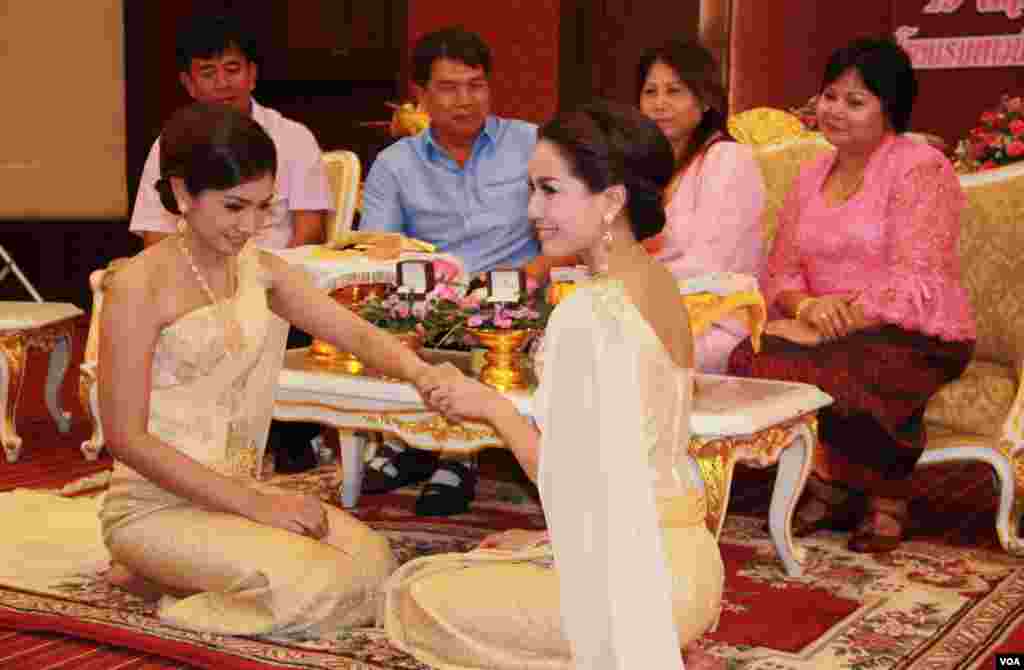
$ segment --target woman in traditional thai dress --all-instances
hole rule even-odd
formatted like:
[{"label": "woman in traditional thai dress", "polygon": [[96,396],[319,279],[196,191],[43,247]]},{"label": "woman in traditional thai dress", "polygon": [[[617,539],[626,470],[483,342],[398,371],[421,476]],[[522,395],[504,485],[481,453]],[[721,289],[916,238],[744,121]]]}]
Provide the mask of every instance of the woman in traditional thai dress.
[{"label": "woman in traditional thai dress", "polygon": [[[451,379],[430,393],[430,399],[450,417],[490,422],[539,488],[548,532],[513,531],[493,536],[472,552],[420,558],[402,566],[386,584],[381,619],[392,643],[432,666],[449,669],[487,668],[524,669],[682,668],[681,649],[717,623],[723,585],[723,567],[717,544],[705,525],[706,503],[700,479],[687,455],[692,387],[693,350],[688,321],[673,275],[638,244],[659,231],[665,222],[660,196],[674,169],[670,145],[655,124],[631,107],[598,102],[545,124],[529,166],[529,215],[546,255],[580,254],[595,275],[555,308],[544,335],[532,421],[496,390],[468,378]],[[688,658],[692,668],[718,660],[694,651]]]},{"label": "woman in traditional thai dress", "polygon": [[[751,147],[734,141],[727,131],[728,105],[716,62],[708,50],[697,42],[674,40],[645,52],[638,65],[639,109],[657,123],[671,143],[677,168],[664,196],[667,220],[663,232],[643,243],[679,280],[715,272],[732,272],[759,276],[764,262],[761,217],[766,195],[762,174]],[[732,350],[750,333],[746,325],[738,319],[721,320],[695,339],[695,368],[701,372],[724,373]]]},{"label": "woman in traditional thai dress", "polygon": [[115,563],[109,576],[114,583],[144,595],[161,596],[158,614],[163,621],[186,628],[228,634],[320,633],[372,621],[377,587],[396,567],[387,540],[351,516],[310,496],[270,488],[257,482],[284,348],[286,320],[358,356],[390,375],[411,380],[423,391],[439,373],[390,336],[368,325],[312,286],[302,271],[248,243],[273,213],[276,155],[273,142],[255,122],[227,106],[195,104],[177,112],[161,134],[161,179],[156,185],[165,208],[181,216],[180,232],[107,272],[98,356],[101,417],[115,465],[101,512],[104,539]]},{"label": "woman in traditional thai dress", "polygon": [[[794,523],[794,534],[802,535],[823,527],[856,528],[848,546],[856,552],[890,551],[900,543],[907,514],[908,479],[924,447],[923,412],[930,395],[962,373],[973,351],[975,327],[967,292],[961,281],[957,246],[965,197],[948,159],[929,145],[905,136],[917,87],[909,56],[890,40],[863,39],[833,53],[827,65],[817,110],[820,129],[836,149],[806,166],[787,195],[779,217],[779,228],[767,266],[766,300],[789,319],[769,322],[759,355],[745,342],[731,355],[730,370],[736,374],[813,383],[834,397],[836,403],[818,412],[821,447],[816,454],[815,470]],[[863,514],[863,494],[867,494],[867,515]]]}]

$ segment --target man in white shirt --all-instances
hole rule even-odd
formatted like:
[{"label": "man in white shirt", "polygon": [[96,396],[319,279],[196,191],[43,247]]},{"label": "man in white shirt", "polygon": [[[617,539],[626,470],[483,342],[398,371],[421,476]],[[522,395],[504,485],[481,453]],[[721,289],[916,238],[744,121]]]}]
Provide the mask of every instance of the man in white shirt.
[{"label": "man in white shirt", "polygon": [[[257,103],[251,96],[257,82],[259,58],[255,40],[234,16],[198,14],[184,21],[177,32],[176,54],[179,81],[194,100],[206,103],[231,105],[249,115],[267,131],[277,150],[276,199],[271,225],[257,237],[256,244],[266,249],[279,249],[323,242],[326,215],[333,205],[318,143],[307,127]],[[154,186],[160,175],[159,138],[152,146],[143,170],[130,222],[130,230],[141,236],[146,247],[177,231],[177,217],[164,209]],[[292,472],[308,469],[317,463],[310,442],[321,430],[318,425],[273,422],[267,449],[273,454],[279,471]],[[290,329],[288,347],[305,346],[311,343],[309,336],[295,329]]]},{"label": "man in white shirt", "polygon": [[[283,248],[323,242],[326,211],[333,209],[325,170],[321,161],[321,149],[309,129],[272,109],[259,105],[252,97],[258,74],[258,56],[254,40],[232,16],[197,15],[184,22],[178,31],[176,54],[180,82],[194,100],[207,103],[229,104],[248,114],[268,132],[278,152],[278,170],[276,178],[277,205],[273,223],[256,242],[264,248]],[[159,140],[152,146],[143,170],[130,223],[130,230],[142,237],[146,247],[176,231],[176,217],[163,209],[154,185],[159,178]]]}]

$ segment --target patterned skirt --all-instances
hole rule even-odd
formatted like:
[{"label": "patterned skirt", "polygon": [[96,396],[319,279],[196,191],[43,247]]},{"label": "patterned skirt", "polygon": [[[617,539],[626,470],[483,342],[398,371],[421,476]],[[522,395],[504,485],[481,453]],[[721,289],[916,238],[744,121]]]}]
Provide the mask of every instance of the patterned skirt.
[{"label": "patterned skirt", "polygon": [[928,400],[943,385],[961,376],[974,350],[974,341],[947,341],[890,325],[860,332],[816,347],[804,347],[779,337],[763,336],[761,353],[754,354],[748,338],[732,352],[728,368],[732,375],[803,382],[815,385],[834,398],[834,403],[818,412],[820,445],[815,457],[815,472],[822,478],[872,495],[901,498],[908,495],[906,482],[925,446],[923,415]]}]

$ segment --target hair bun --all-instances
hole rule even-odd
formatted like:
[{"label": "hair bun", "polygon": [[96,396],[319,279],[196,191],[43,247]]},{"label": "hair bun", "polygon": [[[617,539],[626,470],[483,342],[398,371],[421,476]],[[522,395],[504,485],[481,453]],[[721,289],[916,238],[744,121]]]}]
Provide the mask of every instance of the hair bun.
[{"label": "hair bun", "polygon": [[175,215],[181,215],[176,198],[168,178],[160,178],[154,184],[154,189],[158,192],[162,206],[169,212]]}]

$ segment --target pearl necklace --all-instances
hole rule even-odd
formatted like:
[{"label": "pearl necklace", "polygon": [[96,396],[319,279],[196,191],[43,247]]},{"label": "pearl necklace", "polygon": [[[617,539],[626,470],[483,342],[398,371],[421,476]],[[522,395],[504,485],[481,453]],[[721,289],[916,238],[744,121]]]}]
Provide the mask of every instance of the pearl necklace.
[{"label": "pearl necklace", "polygon": [[[188,263],[202,291],[220,315],[224,328],[224,336],[226,352],[230,355],[240,353],[243,347],[243,338],[240,325],[230,312],[227,301],[218,299],[194,260],[186,240],[186,236],[183,232],[178,238],[178,248]],[[232,263],[228,264],[228,278],[229,288],[233,288],[237,294],[237,255]]]}]

